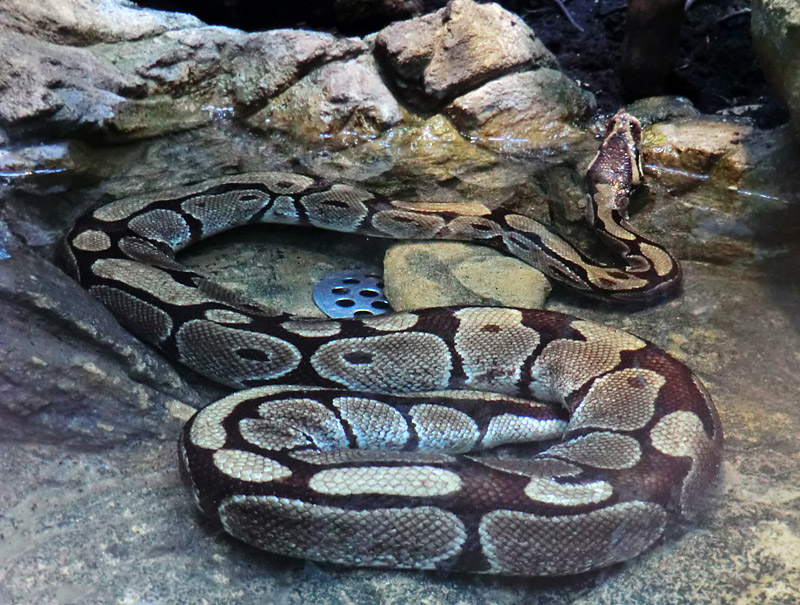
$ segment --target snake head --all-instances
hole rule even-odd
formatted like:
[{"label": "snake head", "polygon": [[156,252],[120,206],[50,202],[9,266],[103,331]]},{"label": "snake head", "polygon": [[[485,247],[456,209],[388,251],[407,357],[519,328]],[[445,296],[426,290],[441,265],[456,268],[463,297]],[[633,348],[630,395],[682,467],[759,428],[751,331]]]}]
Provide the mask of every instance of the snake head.
[{"label": "snake head", "polygon": [[643,172],[640,153],[641,135],[641,125],[637,119],[622,109],[612,117],[607,126],[605,135],[597,154],[588,167],[587,175],[592,195],[597,196],[610,205],[611,209],[626,213],[630,192],[642,182]]}]

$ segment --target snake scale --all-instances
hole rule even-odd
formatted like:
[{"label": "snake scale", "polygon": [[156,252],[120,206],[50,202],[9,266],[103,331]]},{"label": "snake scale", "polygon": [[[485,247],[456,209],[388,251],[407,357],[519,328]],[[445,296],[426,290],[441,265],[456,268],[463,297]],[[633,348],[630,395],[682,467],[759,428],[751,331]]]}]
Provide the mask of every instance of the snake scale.
[{"label": "snake scale", "polygon": [[[620,301],[652,301],[677,288],[682,275],[676,259],[663,248],[634,231],[627,223],[627,200],[642,176],[639,151],[641,129],[634,117],[620,111],[609,123],[604,140],[588,171],[588,222],[620,260],[617,267],[599,264],[534,220],[506,209],[491,210],[478,203],[435,204],[398,202],[350,185],[289,173],[239,174],[153,195],[120,199],[82,216],[65,238],[63,266],[134,334],[195,371],[239,391],[197,412],[184,426],[179,441],[180,469],[198,508],[237,539],[278,554],[357,566],[451,570],[531,576],[579,573],[629,559],[660,541],[669,522],[693,517],[720,464],[722,433],[716,410],[703,385],[688,368],[649,342],[612,328],[549,311],[483,307],[434,308],[367,318],[324,320],[269,313],[176,262],[174,253],[200,240],[236,226],[260,222],[305,225],[391,238],[468,240],[494,246],[537,267],[557,281],[585,295]],[[483,449],[545,441],[522,458],[484,453]]]}]

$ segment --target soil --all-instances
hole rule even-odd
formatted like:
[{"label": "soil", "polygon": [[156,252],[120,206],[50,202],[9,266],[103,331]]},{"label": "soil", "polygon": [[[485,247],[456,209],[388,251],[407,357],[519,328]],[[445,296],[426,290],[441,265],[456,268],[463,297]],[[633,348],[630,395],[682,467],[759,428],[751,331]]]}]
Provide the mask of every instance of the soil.
[{"label": "soil", "polygon": [[[734,114],[751,118],[759,127],[768,128],[788,122],[788,116],[768,87],[759,68],[751,42],[749,0],[695,0],[687,11],[679,42],[679,56],[674,74],[666,84],[666,93],[688,97],[702,113]],[[612,112],[629,100],[623,96],[619,73],[624,35],[625,0],[563,0],[566,9],[583,31],[578,30],[559,7],[559,0],[500,0],[500,4],[522,16],[552,52],[556,54],[564,71],[596,95],[600,112]],[[349,3],[342,0],[298,0],[288,3],[266,3],[258,0],[138,0],[144,6],[194,13],[208,23],[255,31],[280,27],[302,27],[339,33],[362,35],[381,28],[385,23],[376,23],[374,16],[368,21],[345,23],[337,12],[337,7]],[[443,0],[415,0],[416,4],[432,10],[444,4]]]}]

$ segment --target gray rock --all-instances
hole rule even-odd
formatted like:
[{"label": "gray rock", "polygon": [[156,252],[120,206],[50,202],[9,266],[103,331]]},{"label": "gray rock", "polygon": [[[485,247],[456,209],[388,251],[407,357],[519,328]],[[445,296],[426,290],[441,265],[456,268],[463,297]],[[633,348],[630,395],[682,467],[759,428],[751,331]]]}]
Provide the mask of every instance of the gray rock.
[{"label": "gray rock", "polygon": [[[118,28],[109,34],[95,36],[98,40],[113,39],[83,48],[45,41],[7,28],[0,38],[0,127],[29,134],[66,135],[89,132],[113,139],[143,138],[209,124],[221,116],[244,115],[264,106],[267,100],[289,88],[302,74],[335,60],[361,56],[352,66],[352,73],[344,75],[341,67],[333,74],[323,71],[322,80],[330,74],[338,95],[351,88],[362,91],[347,100],[345,111],[355,112],[354,104],[364,101],[363,116],[388,124],[398,120],[397,106],[377,76],[365,43],[358,39],[339,39],[326,34],[285,30],[250,34],[224,28],[202,26],[195,20],[175,20],[167,24],[184,29],[167,29],[163,18],[145,19],[148,28]],[[91,39],[92,28],[106,25],[83,4],[71,14],[76,22],[71,25]],[[7,19],[22,30],[36,24],[22,18]],[[313,110],[306,128],[318,126]],[[377,83],[381,87],[376,95],[370,88]]]},{"label": "gray rock", "polygon": [[268,103],[266,107],[249,118],[248,122],[251,126],[271,131],[276,130],[291,133],[296,137],[316,142],[323,138],[344,142],[368,139],[403,121],[399,105],[378,74],[372,55],[366,54],[354,59],[329,63],[314,71]]},{"label": "gray rock", "polygon": [[122,73],[112,65],[99,59],[90,50],[59,45],[35,39],[31,36],[6,30],[0,38],[0,124],[9,128],[23,126],[38,118],[36,129],[43,129],[45,125],[58,131],[98,129],[102,127],[124,101],[124,96],[143,91],[136,80]]},{"label": "gray rock", "polygon": [[225,57],[224,69],[230,76],[234,103],[246,108],[255,107],[285,90],[300,78],[303,72],[332,61],[359,56],[367,52],[367,47],[359,38],[339,38],[325,33],[297,30],[276,30],[249,34],[244,41]]},{"label": "gray rock", "polygon": [[392,71],[407,84],[416,85],[435,100],[452,98],[497,77],[511,72],[545,66],[556,67],[558,62],[520,18],[493,3],[480,5],[470,0],[453,0],[447,7],[424,17],[394,24],[381,31],[376,40],[376,47]]},{"label": "gray rock", "polygon": [[[0,147],[0,177],[9,178],[16,178],[36,174],[65,172],[76,169],[75,163],[68,145],[62,142],[58,143],[27,146],[18,146],[6,148]],[[2,139],[0,139],[0,145],[4,145]]]},{"label": "gray rock", "polygon": [[754,0],[751,4],[751,33],[754,47],[767,80],[789,111],[795,131],[800,136],[800,5],[792,0]]},{"label": "gray rock", "polygon": [[32,252],[8,232],[7,223],[0,219],[0,397],[0,416],[25,420],[5,435],[19,439],[48,436],[60,440],[74,440],[93,447],[135,440],[162,438],[173,433],[175,426],[169,423],[165,406],[179,402],[196,406],[201,401],[195,390],[187,385],[170,363],[127,333],[101,305],[87,296],[73,280]]},{"label": "gray rock", "polygon": [[384,279],[386,296],[395,311],[413,310],[431,307],[458,305],[476,305],[541,308],[551,288],[546,276],[525,263],[483,246],[456,242],[399,243],[390,248],[384,260]]},{"label": "gray rock", "polygon": [[502,148],[507,150],[565,146],[585,138],[587,133],[577,125],[586,121],[596,108],[594,95],[581,89],[575,82],[557,70],[543,68],[538,70],[512,74],[495,79],[453,101],[444,111],[461,133],[478,143]]},{"label": "gray rock", "polygon": [[[372,184],[382,192],[391,194],[394,189],[404,193],[409,178],[421,189],[414,192],[412,199],[444,201],[461,201],[466,196],[475,196],[490,204],[499,204],[504,197],[512,195],[511,189],[518,191],[513,185],[523,185],[525,178],[517,169],[500,161],[497,156],[471,143],[459,134],[450,121],[440,113],[428,119],[406,126],[400,125],[370,141],[332,153],[320,154],[312,159],[306,168],[315,174],[320,174],[332,179],[343,179]],[[410,197],[405,193],[403,199]]]},{"label": "gray rock", "polygon": [[0,7],[0,26],[31,35],[43,40],[66,45],[86,46],[102,42],[116,42],[134,40],[152,37],[169,30],[197,27],[203,25],[196,17],[186,14],[161,11],[143,10],[131,2],[111,0],[39,0],[33,3],[25,0],[4,0]]},{"label": "gray rock", "polygon": [[412,19],[395,23],[381,30],[376,37],[376,50],[385,61],[389,69],[401,83],[418,87],[424,89],[424,76],[425,70],[431,59],[438,32],[441,29],[444,9]]},{"label": "gray rock", "polygon": [[379,270],[385,249],[390,245],[390,240],[375,240],[368,243],[365,238],[356,235],[273,225],[234,231],[191,248],[182,255],[182,261],[194,270],[222,284],[227,288],[272,309],[277,313],[290,312],[299,316],[325,318],[325,313],[314,303],[313,287],[329,273],[342,270]]},{"label": "gray rock", "polygon": [[682,119],[692,119],[700,117],[700,113],[687,98],[672,96],[656,96],[637,100],[627,106],[627,110],[638,118],[644,127],[657,122],[664,122]]}]

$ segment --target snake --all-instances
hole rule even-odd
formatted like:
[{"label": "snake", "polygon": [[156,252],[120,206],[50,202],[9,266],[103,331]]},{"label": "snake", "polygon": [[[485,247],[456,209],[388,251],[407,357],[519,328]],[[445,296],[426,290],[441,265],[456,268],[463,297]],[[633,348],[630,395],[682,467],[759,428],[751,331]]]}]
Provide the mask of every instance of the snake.
[{"label": "snake", "polygon": [[470,202],[401,202],[350,184],[287,172],[242,173],[113,201],[84,214],[64,236],[61,265],[129,331],[173,359],[234,392],[196,412],[180,430],[178,454],[181,475],[198,510],[234,538],[274,554],[350,566],[485,573],[514,576],[564,576],[624,562],[664,542],[669,528],[698,518],[721,463],[722,427],[705,385],[685,365],[650,342],[620,330],[554,311],[484,306],[445,307],[340,319],[319,319],[272,311],[193,271],[176,260],[178,251],[223,231],[255,223],[298,225],[397,239],[463,240],[494,247],[539,269],[556,282],[591,298],[649,305],[677,291],[682,271],[674,255],[630,226],[627,211],[632,193],[642,180],[641,124],[622,109],[609,121],[597,154],[587,169],[587,222],[615,256],[613,263],[598,262],[541,223],[512,210]]}]

